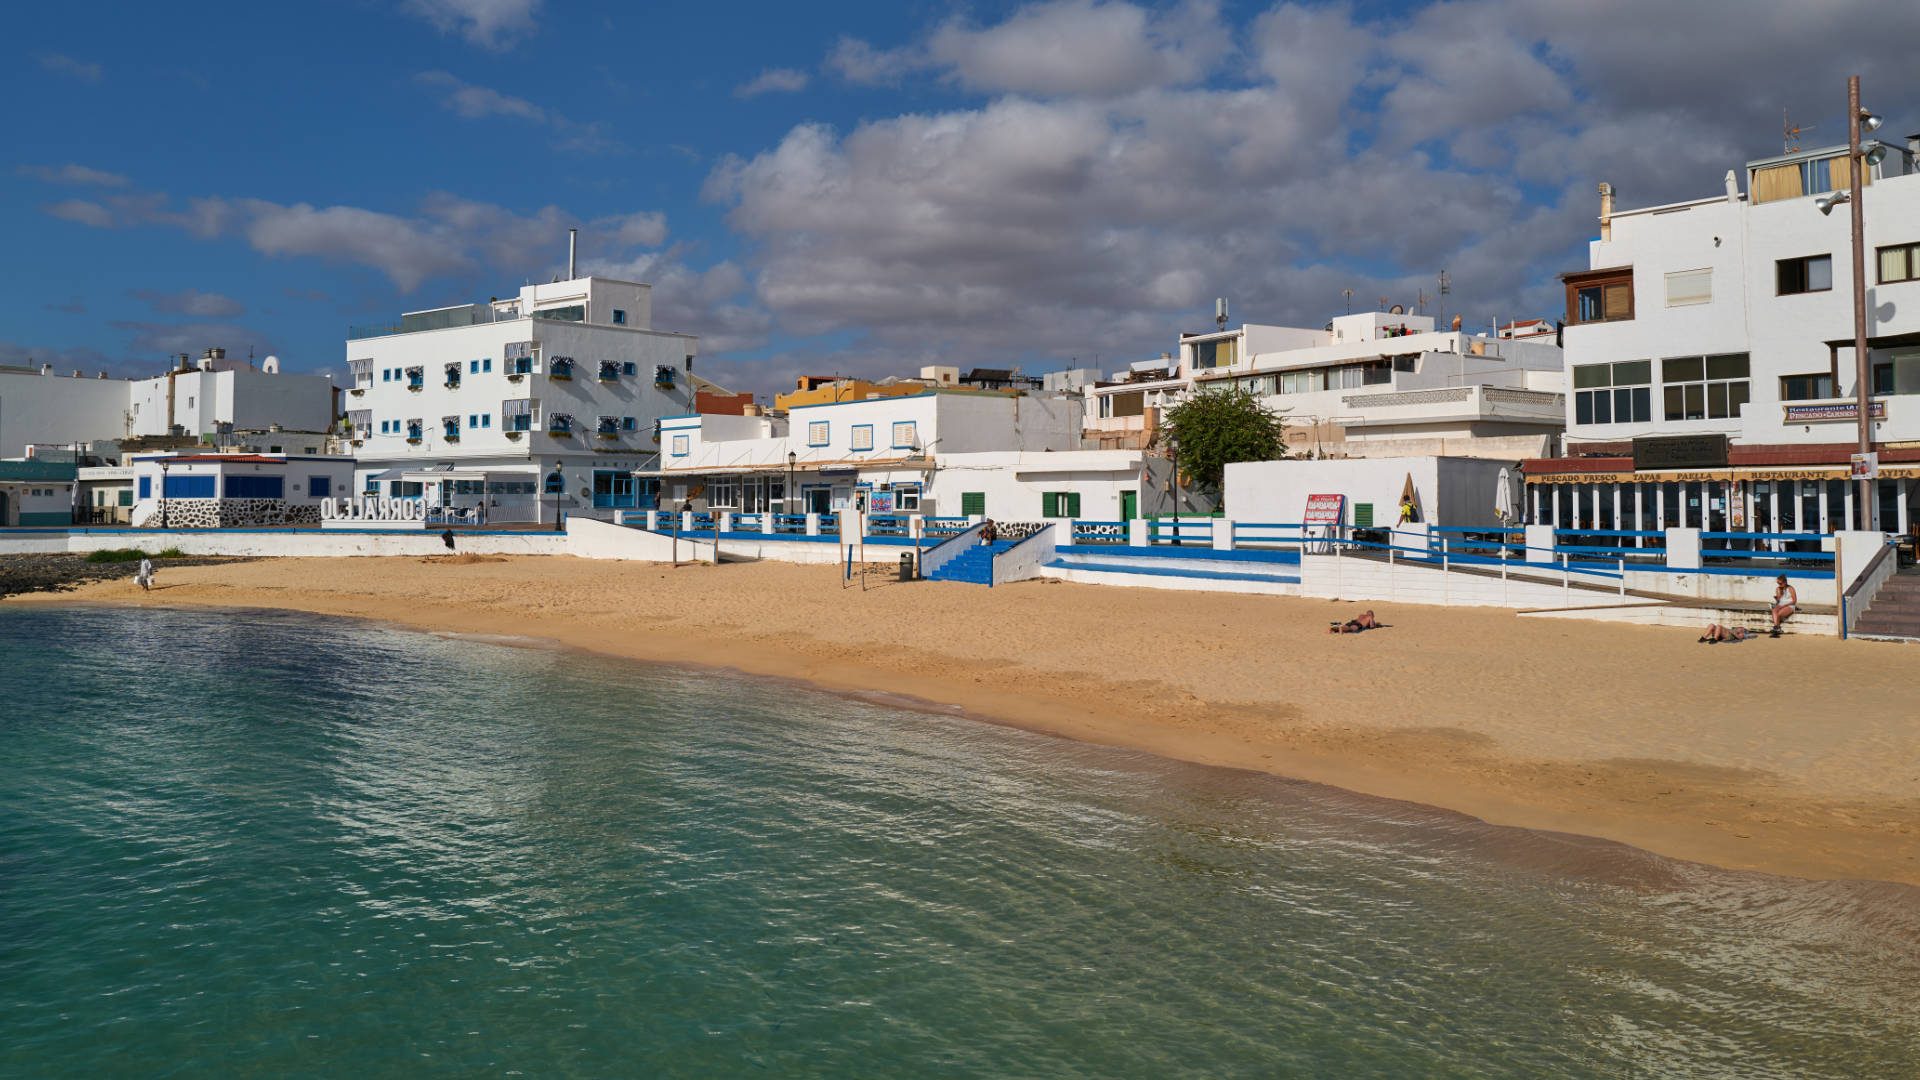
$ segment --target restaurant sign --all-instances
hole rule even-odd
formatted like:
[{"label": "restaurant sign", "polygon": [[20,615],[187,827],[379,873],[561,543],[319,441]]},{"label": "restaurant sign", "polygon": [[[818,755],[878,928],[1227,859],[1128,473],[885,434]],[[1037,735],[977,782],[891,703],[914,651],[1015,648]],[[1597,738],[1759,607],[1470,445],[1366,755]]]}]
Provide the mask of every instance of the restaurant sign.
[{"label": "restaurant sign", "polygon": [[1728,437],[1722,433],[1678,436],[1636,438],[1631,441],[1634,471],[1726,469],[1729,464]]},{"label": "restaurant sign", "polygon": [[[1842,403],[1784,404],[1784,420],[1788,423],[1806,423],[1856,420],[1858,413],[1858,402]],[[1882,421],[1885,417],[1885,401],[1875,400],[1870,403],[1869,418]]]},{"label": "restaurant sign", "polygon": [[1307,500],[1303,521],[1304,525],[1343,525],[1345,496],[1340,494],[1310,494]]}]

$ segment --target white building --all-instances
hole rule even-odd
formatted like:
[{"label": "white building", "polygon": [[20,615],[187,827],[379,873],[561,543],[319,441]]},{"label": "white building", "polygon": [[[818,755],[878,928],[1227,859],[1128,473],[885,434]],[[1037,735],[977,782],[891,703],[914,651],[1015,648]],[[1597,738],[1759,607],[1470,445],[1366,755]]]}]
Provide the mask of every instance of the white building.
[{"label": "white building", "polygon": [[[633,505],[633,472],[654,465],[660,448],[657,420],[697,411],[692,375],[696,337],[650,328],[650,285],[586,277],[522,288],[516,298],[409,313],[396,325],[354,328],[346,347],[350,380],[344,409],[353,452],[362,462],[357,489],[386,496],[423,496],[431,506],[466,506],[537,483],[543,496],[525,515],[547,520],[557,511],[611,514],[613,508]],[[426,477],[434,469],[447,474],[441,481]]]},{"label": "white building", "polygon": [[[1860,518],[1847,468],[1858,443],[1849,208],[1821,214],[1815,196],[1848,187],[1846,147],[1829,147],[1748,162],[1744,184],[1730,171],[1720,194],[1685,202],[1615,212],[1611,187],[1602,183],[1600,236],[1589,244],[1589,269],[1566,274],[1566,361],[1571,373],[1566,457],[1528,463],[1531,520],[1565,527],[1833,532]],[[1920,176],[1915,175],[1915,138],[1867,170],[1863,195],[1873,430],[1883,464],[1874,507],[1881,528],[1906,531],[1913,486],[1920,480]],[[1691,439],[1684,446],[1650,440]]]},{"label": "white building", "polygon": [[1401,456],[1422,454],[1518,458],[1550,452],[1565,420],[1561,353],[1550,338],[1497,338],[1435,329],[1432,317],[1392,312],[1368,312],[1336,317],[1322,330],[1256,325],[1182,336],[1179,356],[1144,363],[1087,393],[1087,431],[1100,445],[1134,443],[1157,427],[1157,413],[1192,392],[1237,384],[1284,419],[1289,453],[1301,456]]},{"label": "white building", "polygon": [[662,466],[638,473],[635,506],[741,512],[837,513],[852,510],[942,516],[985,515],[1005,520],[1077,517],[1117,520],[1156,510],[1158,505],[1145,456],[1138,451],[1081,451],[1078,399],[1027,393],[928,388],[919,393],[793,407],[785,417],[683,416],[662,421]]},{"label": "white building", "polygon": [[213,348],[195,362],[182,355],[168,373],[144,379],[110,380],[105,377],[56,376],[48,365],[37,369],[0,367],[0,456],[21,456],[29,444],[72,445],[76,443],[175,434],[204,437],[240,430],[325,432],[334,421],[335,391],[329,377],[283,374],[277,357],[268,356],[258,364],[227,358],[224,350]]},{"label": "white building", "polygon": [[321,501],[349,495],[356,462],[347,457],[245,454],[187,453],[134,456],[131,462],[133,497],[131,521],[136,527],[221,528],[287,524],[319,524]]}]

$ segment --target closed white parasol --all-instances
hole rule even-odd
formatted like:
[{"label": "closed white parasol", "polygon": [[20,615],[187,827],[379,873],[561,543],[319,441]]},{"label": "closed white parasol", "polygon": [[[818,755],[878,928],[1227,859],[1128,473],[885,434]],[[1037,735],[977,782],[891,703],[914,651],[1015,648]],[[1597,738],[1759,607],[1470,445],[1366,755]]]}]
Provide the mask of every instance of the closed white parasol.
[{"label": "closed white parasol", "polygon": [[1516,519],[1515,501],[1510,471],[1506,468],[1501,468],[1498,474],[1494,505],[1496,520],[1502,524],[1512,524]]}]

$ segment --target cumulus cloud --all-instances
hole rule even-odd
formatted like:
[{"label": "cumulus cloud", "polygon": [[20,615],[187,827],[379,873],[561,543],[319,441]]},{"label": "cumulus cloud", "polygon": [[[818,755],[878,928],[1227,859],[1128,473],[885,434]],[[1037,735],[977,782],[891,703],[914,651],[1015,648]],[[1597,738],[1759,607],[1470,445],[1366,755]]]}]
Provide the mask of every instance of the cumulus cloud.
[{"label": "cumulus cloud", "polygon": [[192,288],[166,293],[151,289],[130,290],[127,295],[145,303],[155,312],[169,314],[182,314],[206,318],[231,318],[244,313],[246,309],[242,302],[221,294],[205,292]]},{"label": "cumulus cloud", "polygon": [[100,63],[81,61],[67,55],[58,53],[48,53],[38,59],[43,70],[72,77],[87,82],[99,82],[104,74]]},{"label": "cumulus cloud", "polygon": [[96,227],[107,227],[113,223],[113,215],[106,207],[98,203],[86,200],[72,199],[42,207],[51,216]]},{"label": "cumulus cloud", "polygon": [[770,92],[792,93],[805,89],[809,82],[809,75],[801,70],[789,68],[772,68],[764,71],[755,78],[735,88],[734,97],[748,99]]},{"label": "cumulus cloud", "polygon": [[231,354],[244,357],[249,349],[262,356],[279,351],[269,335],[251,328],[230,323],[210,322],[169,323],[115,320],[108,325],[131,334],[127,347],[130,352],[142,354],[198,354],[210,347],[224,348]]},{"label": "cumulus cloud", "polygon": [[471,119],[481,119],[498,115],[545,123],[548,117],[547,110],[524,99],[507,95],[493,89],[468,83],[443,70],[421,72],[416,78],[420,83],[443,90],[443,106],[458,115]]},{"label": "cumulus cloud", "polygon": [[482,48],[497,51],[509,49],[522,37],[530,34],[536,29],[535,16],[542,0],[405,0],[400,7],[403,12],[425,19],[443,33],[457,33],[470,43]]},{"label": "cumulus cloud", "polygon": [[[1639,0],[1598,8],[1565,0],[1454,0],[1376,17],[1353,3],[1279,3],[1239,24],[1208,3],[1164,9],[1095,0],[1049,0],[1019,7],[989,24],[949,17],[898,43],[841,38],[824,65],[850,84],[942,84],[978,97],[937,112],[876,116],[845,130],[804,123],[764,150],[722,159],[704,188],[750,245],[743,259],[757,296],[783,332],[855,342],[842,356],[899,371],[912,355],[1156,355],[1178,330],[1202,326],[1213,296],[1228,295],[1248,320],[1320,326],[1353,288],[1359,309],[1382,297],[1412,307],[1444,268],[1454,280],[1448,310],[1477,319],[1552,314],[1560,299],[1554,275],[1582,265],[1602,179],[1642,205],[1719,192],[1722,173],[1775,150],[1780,109],[1835,131],[1848,67],[1866,75],[1871,104],[1915,99],[1920,77],[1898,50],[1849,47],[1845,28],[1873,22],[1889,42],[1920,32],[1920,12],[1846,0],[1835,11],[1713,0],[1682,6]],[[1740,50],[1700,50],[1733,20],[1769,28]],[[1792,83],[1754,83],[1762,70],[1796,70]]]},{"label": "cumulus cloud", "polygon": [[75,164],[68,164],[60,167],[21,165],[15,171],[20,174],[33,177],[49,183],[76,186],[125,187],[131,182],[124,176]]},{"label": "cumulus cloud", "polygon": [[882,50],[860,39],[842,36],[828,56],[826,66],[851,83],[888,85],[915,71],[931,71],[970,90],[991,93],[1010,92],[1045,96],[1125,94],[1145,88],[1202,83],[1232,50],[1232,38],[1213,0],[1191,0],[1174,9],[1158,12],[1131,3],[1108,0],[1050,0],[1021,7],[1000,24],[981,26],[958,15],[939,26],[923,42]]}]

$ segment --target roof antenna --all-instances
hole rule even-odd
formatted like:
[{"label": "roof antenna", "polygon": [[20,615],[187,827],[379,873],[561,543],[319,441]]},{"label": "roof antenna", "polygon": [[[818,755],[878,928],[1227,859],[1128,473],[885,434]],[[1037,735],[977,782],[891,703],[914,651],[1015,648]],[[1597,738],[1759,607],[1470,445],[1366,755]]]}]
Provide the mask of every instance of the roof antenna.
[{"label": "roof antenna", "polygon": [[1229,318],[1229,308],[1227,298],[1217,298],[1215,320],[1219,330],[1223,332]]},{"label": "roof antenna", "polygon": [[568,280],[573,280],[577,277],[576,268],[577,236],[578,228],[569,228],[569,247]]}]

